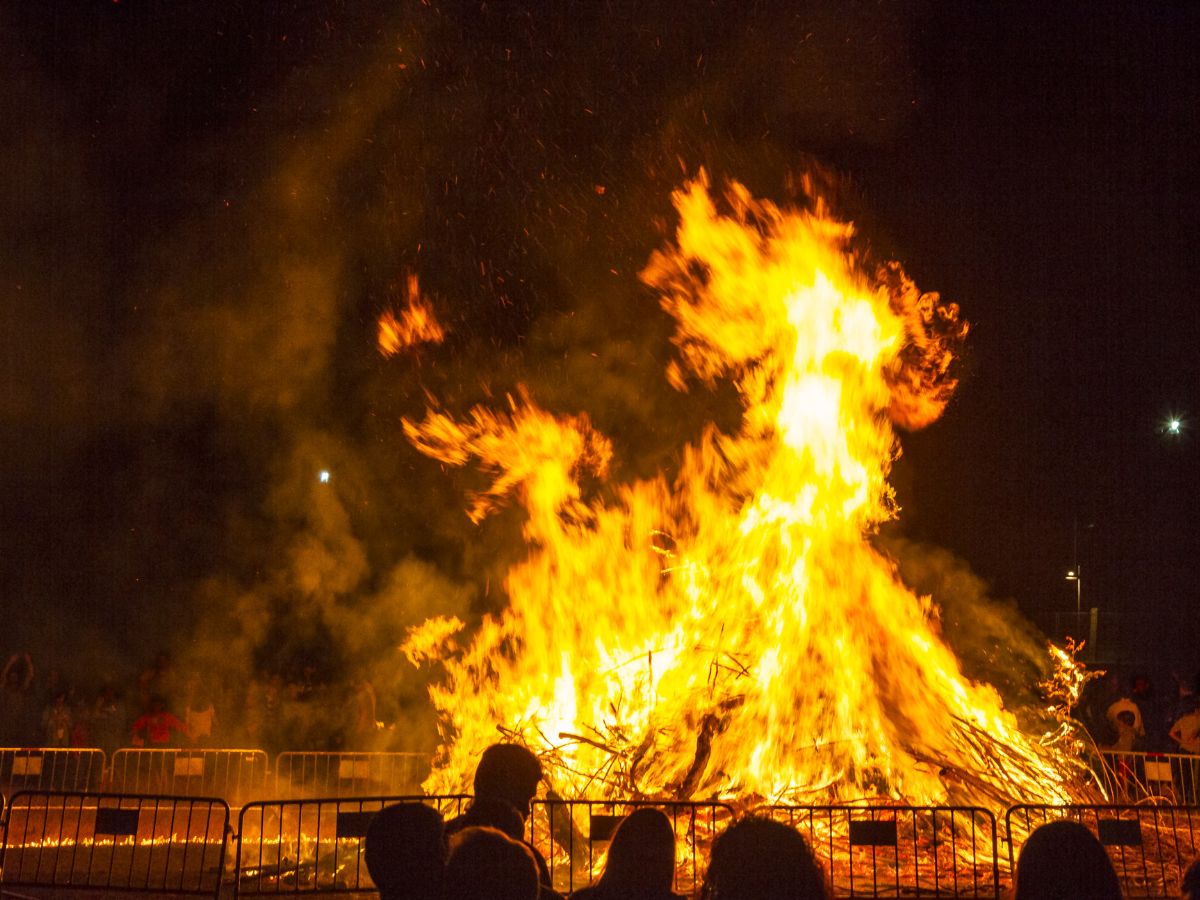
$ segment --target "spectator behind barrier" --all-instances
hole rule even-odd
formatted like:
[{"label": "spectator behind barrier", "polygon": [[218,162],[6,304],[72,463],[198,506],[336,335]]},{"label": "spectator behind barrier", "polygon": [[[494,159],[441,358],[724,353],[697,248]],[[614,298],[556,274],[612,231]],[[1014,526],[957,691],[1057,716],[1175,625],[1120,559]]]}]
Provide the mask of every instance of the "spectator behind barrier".
[{"label": "spectator behind barrier", "polygon": [[481,756],[474,777],[474,795],[478,798],[503,800],[512,805],[520,814],[523,820],[529,818],[530,804],[537,791],[542,775],[541,764],[537,757],[525,747],[515,744],[495,744],[488,747]]},{"label": "spectator behind barrier", "polygon": [[1190,866],[1184,875],[1181,886],[1182,896],[1182,900],[1200,900],[1200,860],[1195,860]]},{"label": "spectator behind barrier", "polygon": [[1034,830],[1021,849],[1017,864],[1014,900],[1122,900],[1119,881],[1108,855],[1096,837],[1083,825],[1066,819],[1045,824]]},{"label": "spectator behind barrier", "polygon": [[717,900],[827,900],[827,893],[823,874],[806,842],[796,829],[765,818],[749,817],[730,826],[714,842],[701,897]]},{"label": "spectator behind barrier", "polygon": [[551,880],[548,867],[542,854],[524,839],[525,819],[512,804],[504,800],[476,797],[465,812],[446,823],[445,834],[449,838],[468,827],[488,827],[497,829],[512,839],[525,843],[533,853],[539,872],[539,878],[543,887],[542,897],[558,896],[551,889]]},{"label": "spectator behind barrier", "polygon": [[525,821],[519,812],[508,801],[485,798],[474,799],[465,813],[453,820],[455,826],[453,832],[470,827],[489,827],[497,829],[513,840],[523,841]]},{"label": "spectator behind barrier", "polygon": [[438,900],[441,895],[442,879],[446,856],[442,817],[438,811],[422,803],[413,802],[395,804],[384,808],[372,818],[365,839],[364,860],[369,874],[380,892],[380,900]]},{"label": "spectator behind barrier", "polygon": [[444,876],[444,900],[537,900],[539,893],[538,869],[531,851],[526,845],[513,840],[494,828],[482,827],[465,828],[453,838]]},{"label": "spectator behind barrier", "polygon": [[603,874],[595,885],[572,893],[572,900],[671,900],[680,896],[671,891],[675,867],[675,836],[668,817],[658,809],[642,808],[634,811],[623,819],[611,841]]}]

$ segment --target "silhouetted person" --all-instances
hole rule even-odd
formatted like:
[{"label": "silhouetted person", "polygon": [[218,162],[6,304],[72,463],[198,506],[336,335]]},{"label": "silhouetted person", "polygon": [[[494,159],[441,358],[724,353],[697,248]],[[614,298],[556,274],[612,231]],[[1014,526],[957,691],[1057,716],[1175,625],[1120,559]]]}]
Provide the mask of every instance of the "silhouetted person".
[{"label": "silhouetted person", "polygon": [[603,874],[594,885],[572,893],[572,900],[674,900],[680,896],[671,891],[675,869],[675,836],[668,817],[658,809],[642,808],[634,811],[622,820],[612,838]]},{"label": "silhouetted person", "polygon": [[365,837],[364,860],[369,873],[380,893],[380,900],[440,900],[446,855],[442,816],[438,811],[422,803],[401,803],[385,807],[372,818]]},{"label": "silhouetted person", "polygon": [[471,827],[463,830],[452,839],[444,879],[443,900],[537,900],[539,893],[538,869],[531,851],[525,844],[513,840],[496,829],[484,827]]},{"label": "silhouetted person", "polygon": [[1181,887],[1182,895],[1181,893],[1182,900],[1200,900],[1200,859],[1192,863],[1183,876]]},{"label": "silhouetted person", "polygon": [[457,825],[455,832],[468,827],[489,827],[497,829],[513,840],[524,841],[525,820],[513,805],[507,801],[485,797],[477,798],[473,800],[465,813],[453,820]]},{"label": "silhouetted person", "polygon": [[713,843],[702,896],[716,900],[827,900],[825,878],[810,849],[798,831],[781,823],[758,817],[749,817],[730,826]]},{"label": "silhouetted person", "polygon": [[1107,854],[1097,838],[1084,826],[1076,822],[1061,820],[1044,824],[1033,831],[1022,848],[1017,862],[1015,900],[1120,900],[1121,894],[1118,878]]},{"label": "silhouetted person", "polygon": [[540,762],[534,754],[524,747],[516,744],[495,744],[488,747],[481,756],[474,777],[474,794],[476,798],[496,799],[505,801],[512,805],[525,820],[529,817],[530,803],[536,793],[543,774]]},{"label": "silhouetted person", "polygon": [[[448,838],[465,828],[475,826],[486,826],[496,828],[516,840],[523,840],[525,823],[530,813],[530,804],[537,791],[543,774],[540,762],[533,753],[521,745],[500,743],[490,746],[482,753],[474,775],[474,799],[465,812],[446,823],[446,833]],[[535,858],[543,886],[543,897],[557,896],[551,889],[548,868],[541,854],[528,844]],[[513,821],[509,809],[516,812],[520,824]]]}]

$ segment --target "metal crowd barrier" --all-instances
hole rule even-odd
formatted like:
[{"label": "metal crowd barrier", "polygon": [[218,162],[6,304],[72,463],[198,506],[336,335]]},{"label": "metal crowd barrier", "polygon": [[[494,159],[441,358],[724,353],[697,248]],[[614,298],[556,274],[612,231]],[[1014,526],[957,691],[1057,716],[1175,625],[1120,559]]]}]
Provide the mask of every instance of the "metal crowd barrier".
[{"label": "metal crowd barrier", "polygon": [[1133,752],[1101,751],[1098,777],[1116,803],[1129,803],[1151,798],[1161,798],[1177,805],[1191,806],[1200,805],[1200,755]]},{"label": "metal crowd barrier", "polygon": [[104,752],[98,749],[66,748],[1,748],[0,753],[0,783],[6,792],[25,790],[81,791],[98,789],[102,786],[106,761]]},{"label": "metal crowd barrier", "polygon": [[804,837],[832,882],[834,897],[869,897],[950,896],[962,898],[995,898],[1000,896],[996,820],[991,812],[980,807],[848,806],[775,806],[766,811],[770,817],[795,827]]},{"label": "metal crowd barrier", "polygon": [[295,798],[305,796],[367,796],[420,794],[422,782],[428,773],[430,760],[426,754],[390,752],[283,752],[275,760],[275,792],[278,797]]},{"label": "metal crowd barrier", "polygon": [[1008,810],[1005,821],[1010,869],[1015,872],[1020,849],[1024,841],[1033,830],[1049,821],[1068,819],[1081,823],[1094,833],[1107,850],[1122,884],[1123,895],[1127,898],[1174,898],[1180,896],[1181,879],[1189,864],[1200,856],[1200,808],[1169,805],[1081,805],[1057,806],[1032,804],[1015,806]]},{"label": "metal crowd barrier", "polygon": [[447,820],[461,813],[469,797],[464,795],[410,796],[272,801],[257,801],[246,804],[239,815],[235,872],[235,896],[350,893],[375,890],[363,861],[363,839],[372,816],[385,806],[400,802],[427,803],[438,809]]},{"label": "metal crowd barrier", "polygon": [[530,844],[545,858],[553,887],[561,892],[567,893],[588,885],[600,875],[608,844],[621,819],[636,809],[647,807],[661,809],[671,821],[676,837],[676,855],[675,892],[691,895],[698,889],[702,879],[708,848],[716,834],[734,820],[734,809],[720,802],[621,801],[537,799],[532,802],[528,826]]},{"label": "metal crowd barrier", "polygon": [[118,750],[113,755],[109,781],[110,790],[120,792],[222,797],[230,806],[236,807],[256,795],[261,796],[267,785],[268,758],[263,751],[251,749],[155,749],[127,748]]},{"label": "metal crowd barrier", "polygon": [[10,803],[4,838],[0,886],[63,890],[102,890],[108,892],[220,896],[230,809],[221,799],[212,798],[118,795],[82,792],[38,792],[15,793]]}]

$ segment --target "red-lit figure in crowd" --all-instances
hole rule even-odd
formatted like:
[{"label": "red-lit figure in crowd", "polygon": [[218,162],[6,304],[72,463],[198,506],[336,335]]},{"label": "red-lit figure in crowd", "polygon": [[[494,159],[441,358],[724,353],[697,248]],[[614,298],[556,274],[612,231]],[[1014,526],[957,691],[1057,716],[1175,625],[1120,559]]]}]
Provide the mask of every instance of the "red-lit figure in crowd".
[{"label": "red-lit figure in crowd", "polygon": [[177,733],[184,738],[189,738],[186,724],[166,709],[164,698],[156,695],[151,698],[150,708],[135,720],[132,726],[132,738],[134,746],[161,749],[175,746],[172,741],[172,733]]}]

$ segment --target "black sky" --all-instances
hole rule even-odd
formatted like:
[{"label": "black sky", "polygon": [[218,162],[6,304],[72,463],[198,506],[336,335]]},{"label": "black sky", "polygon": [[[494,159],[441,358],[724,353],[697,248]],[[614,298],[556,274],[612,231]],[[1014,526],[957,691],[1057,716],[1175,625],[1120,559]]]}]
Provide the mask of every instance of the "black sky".
[{"label": "black sky", "polygon": [[[586,408],[631,451],[630,474],[669,458],[661,416],[677,413],[682,431],[705,416],[701,400],[639,395],[628,385],[657,377],[668,350],[658,313],[637,314],[636,272],[657,244],[681,168],[703,165],[783,199],[785,176],[813,159],[841,175],[844,203],[877,253],[898,257],[920,286],[958,302],[972,325],[962,387],[941,423],[907,436],[897,473],[905,535],[949,549],[1046,628],[1075,601],[1065,578],[1077,538],[1086,602],[1122,619],[1107,648],[1140,659],[1196,661],[1200,629],[1196,584],[1200,411],[1195,285],[1200,12],[1188,3],[567,3],[117,2],[9,5],[0,16],[3,55],[0,289],[4,292],[0,588],[11,648],[32,643],[62,657],[80,632],[97,644],[133,642],[139,655],[195,616],[217,580],[253,586],[315,532],[295,475],[333,459],[367,572],[414,554],[459,580],[485,580],[487,538],[462,537],[460,491],[403,445],[398,417],[421,414],[425,390],[463,404],[532,381],[553,406]],[[455,336],[424,359],[388,365],[371,352],[372,323],[406,270],[417,270]],[[1183,436],[1160,433],[1167,413],[1184,415]],[[579,383],[595,384],[595,404],[579,397]]]}]

